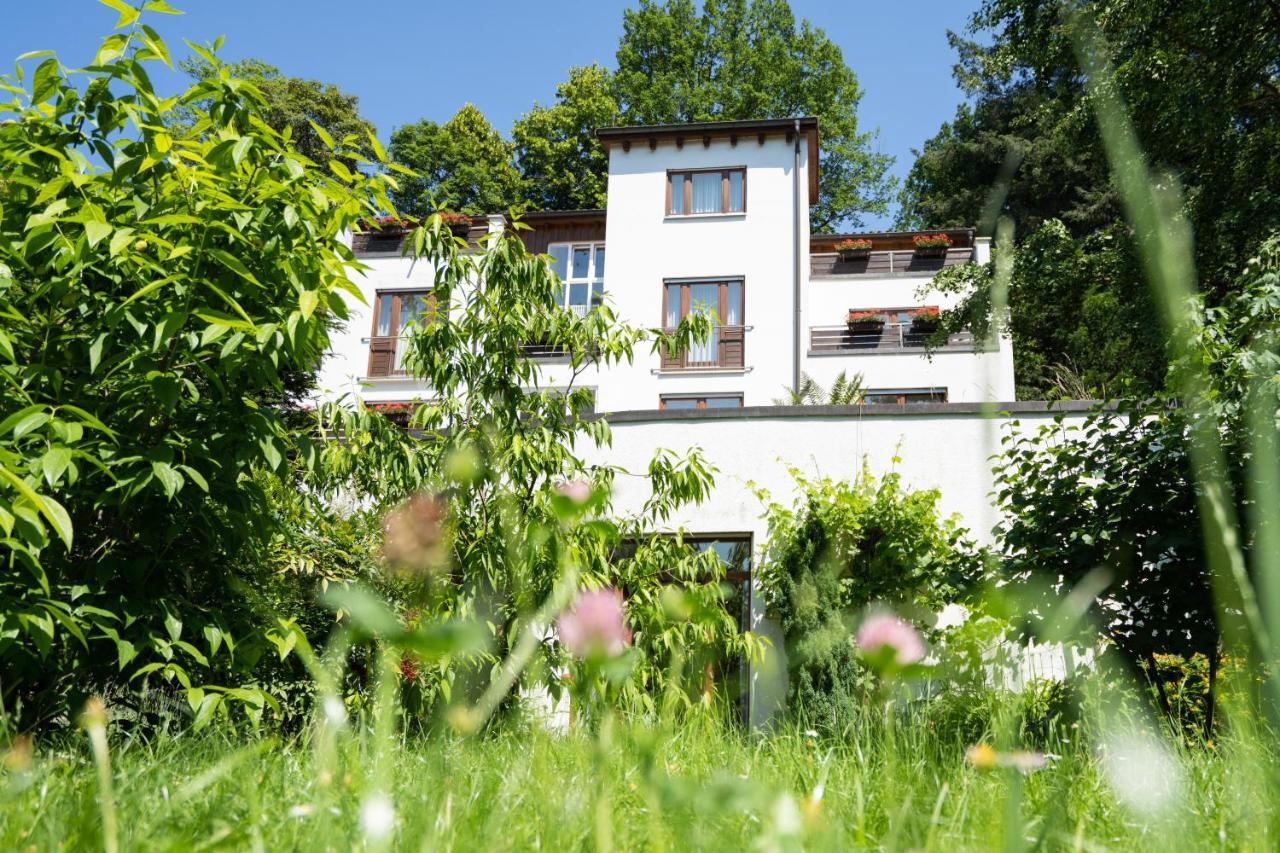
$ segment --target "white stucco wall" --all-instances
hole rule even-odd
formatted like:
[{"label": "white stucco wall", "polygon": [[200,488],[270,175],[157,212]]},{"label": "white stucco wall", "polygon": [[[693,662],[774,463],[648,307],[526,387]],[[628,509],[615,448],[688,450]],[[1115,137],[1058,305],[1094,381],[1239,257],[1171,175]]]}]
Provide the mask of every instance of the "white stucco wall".
[{"label": "white stucco wall", "polygon": [[[855,479],[865,462],[874,476],[897,470],[908,488],[939,490],[939,509],[945,517],[955,515],[979,542],[990,545],[998,517],[992,498],[994,483],[991,458],[998,450],[1005,429],[1029,435],[1060,414],[1066,423],[1080,423],[1089,404],[1002,403],[995,408],[950,403],[935,405],[867,407],[756,408],[741,411],[631,412],[610,416],[612,444],[585,450],[589,463],[615,466],[642,475],[658,447],[683,454],[698,447],[717,470],[713,495],[701,505],[688,507],[669,521],[668,530],[682,529],[691,534],[751,535],[754,571],[768,536],[763,504],[755,492],[764,489],[773,501],[792,506],[798,494],[791,467],[811,478]],[[758,725],[767,720],[785,690],[785,658],[775,653],[752,676],[751,720]],[[621,514],[638,512],[651,492],[647,478],[620,476],[615,484],[614,507]],[[752,593],[752,628],[778,642],[776,628],[764,618],[764,603]]]},{"label": "white stucco wall", "polygon": [[[753,138],[745,138],[734,145],[727,139],[713,139],[708,146],[692,139],[679,149],[673,141],[659,142],[654,150],[643,144],[611,148],[608,189],[606,296],[624,320],[638,327],[662,326],[662,300],[664,281],[704,278],[743,279],[743,322],[749,327],[744,337],[745,370],[659,374],[660,359],[646,350],[638,353],[634,364],[616,366],[603,375],[592,372],[582,376],[580,383],[597,389],[597,408],[603,412],[657,408],[661,394],[743,394],[745,406],[768,404],[791,380],[792,316],[794,277],[794,147],[781,136],[768,136],[762,145]],[[675,217],[666,216],[667,169],[746,166],[746,213]],[[802,221],[802,265],[807,265],[807,147],[802,145],[801,203],[806,213]],[[545,371],[548,385],[563,385],[563,372],[551,364]]]}]

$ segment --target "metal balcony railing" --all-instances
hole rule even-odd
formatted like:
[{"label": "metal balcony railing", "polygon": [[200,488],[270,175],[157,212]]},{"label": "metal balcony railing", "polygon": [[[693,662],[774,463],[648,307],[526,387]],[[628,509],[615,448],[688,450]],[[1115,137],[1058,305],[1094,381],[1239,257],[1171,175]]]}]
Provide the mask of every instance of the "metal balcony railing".
[{"label": "metal balcony railing", "polygon": [[[932,333],[914,326],[910,323],[886,323],[878,328],[852,325],[810,327],[810,352],[815,354],[832,353],[855,353],[863,351],[902,351],[923,350]],[[966,331],[951,335],[946,342],[938,346],[938,350],[973,350],[977,348],[972,334]]]}]

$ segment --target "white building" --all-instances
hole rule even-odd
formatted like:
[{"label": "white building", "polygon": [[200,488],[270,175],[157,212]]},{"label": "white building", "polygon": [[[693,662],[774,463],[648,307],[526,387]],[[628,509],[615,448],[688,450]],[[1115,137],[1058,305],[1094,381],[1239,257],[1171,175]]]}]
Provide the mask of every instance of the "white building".
[{"label": "white building", "polygon": [[[672,521],[742,563],[734,567],[749,577],[751,557],[765,541],[762,508],[748,484],[764,486],[778,499],[786,499],[792,465],[817,476],[854,477],[865,459],[877,473],[895,466],[911,486],[941,490],[943,510],[959,513],[980,539],[994,523],[990,462],[1001,423],[1016,417],[1027,430],[1054,416],[1044,403],[1015,403],[1012,348],[1007,338],[989,347],[959,334],[929,355],[924,348],[928,315],[953,303],[927,287],[942,267],[989,260],[989,242],[967,229],[912,233],[811,235],[808,212],[818,189],[818,120],[804,118],[602,129],[597,134],[609,153],[608,210],[531,213],[522,220],[533,228],[520,234],[531,251],[548,254],[565,282],[566,305],[585,311],[597,299],[610,299],[621,319],[638,326],[674,326],[684,313],[710,304],[720,324],[714,339],[674,360],[638,352],[635,362],[589,373],[578,381],[595,390],[596,410],[612,421],[614,445],[594,452],[597,459],[640,472],[658,447],[681,451],[699,445],[720,471],[713,499]],[[396,331],[422,306],[433,270],[402,256],[398,233],[355,234],[354,251],[371,268],[362,284],[367,305],[351,305],[351,319],[324,368],[320,385],[330,393],[355,391],[371,402],[406,402],[429,395],[427,388],[396,371]],[[772,407],[806,373],[826,388],[841,371],[864,378],[866,405],[842,407]],[[536,353],[547,388],[563,383],[566,369],[552,353]],[[646,494],[642,484],[620,483],[615,503],[624,511],[640,505]],[[475,217],[458,228],[476,235],[506,227],[503,216]],[[914,238],[942,233],[951,245],[937,252],[916,250]],[[854,236],[865,247],[840,255],[835,246]],[[755,602],[748,618],[759,628],[762,608]],[[872,323],[849,322],[870,314]]]},{"label": "white building", "polygon": [[[816,199],[818,127],[815,118],[601,129],[598,135],[609,151],[608,210],[533,213],[522,218],[533,230],[520,232],[530,250],[549,254],[566,282],[566,303],[584,310],[596,299],[609,299],[622,319],[639,326],[675,325],[683,314],[710,304],[722,324],[714,338],[676,361],[647,357],[586,376],[601,412],[768,405],[805,373],[826,387],[841,371],[864,376],[868,403],[971,402],[1014,399],[1012,350],[1006,339],[988,351],[963,334],[926,356],[921,325],[931,309],[950,307],[950,300],[920,290],[943,266],[988,259],[989,244],[968,228],[943,231],[952,246],[932,255],[913,248],[914,234],[810,235],[808,207]],[[323,388],[358,390],[369,401],[407,401],[426,392],[424,387],[396,374],[391,352],[399,319],[413,314],[431,283],[431,269],[401,256],[399,234],[357,235],[356,252],[372,269],[366,280],[367,306],[353,306],[353,318],[324,369]],[[869,242],[871,247],[843,260],[834,246],[851,235]],[[554,354],[542,359],[547,386],[555,386],[559,372]],[[471,227],[482,231],[504,227],[503,218],[476,216]],[[884,324],[849,325],[850,311],[887,318]]]}]

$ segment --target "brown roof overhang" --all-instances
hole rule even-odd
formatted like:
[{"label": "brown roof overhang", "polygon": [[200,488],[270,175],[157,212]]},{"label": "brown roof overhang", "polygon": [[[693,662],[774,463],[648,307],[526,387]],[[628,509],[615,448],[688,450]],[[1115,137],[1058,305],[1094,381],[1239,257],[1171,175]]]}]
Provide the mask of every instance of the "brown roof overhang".
[{"label": "brown roof overhang", "polygon": [[819,149],[819,123],[816,117],[810,117],[730,121],[701,122],[677,124],[606,127],[597,130],[596,135],[607,151],[617,144],[628,152],[632,144],[648,144],[651,150],[660,142],[674,142],[680,147],[686,142],[700,141],[707,147],[713,139],[729,139],[733,145],[754,136],[761,145],[767,137],[780,135],[790,140],[793,136],[798,120],[801,134],[806,137],[808,153],[808,170],[810,205],[818,201]]}]

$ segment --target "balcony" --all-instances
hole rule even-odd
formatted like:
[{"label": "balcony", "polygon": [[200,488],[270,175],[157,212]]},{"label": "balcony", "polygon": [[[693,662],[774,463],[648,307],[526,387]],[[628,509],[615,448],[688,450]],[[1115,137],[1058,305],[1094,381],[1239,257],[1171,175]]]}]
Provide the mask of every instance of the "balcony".
[{"label": "balcony", "polygon": [[810,257],[810,278],[824,278],[850,276],[881,277],[920,276],[931,276],[946,267],[967,263],[972,260],[974,249],[968,246],[948,248],[943,254],[931,255],[911,249],[872,251],[860,257],[844,260],[835,252],[813,252]]},{"label": "balcony", "polygon": [[[721,325],[716,328],[707,340],[679,353],[673,357],[663,353],[661,357],[661,372],[709,372],[731,370],[745,370],[744,334],[753,327],[741,325]],[[668,333],[676,332],[674,328],[667,328]]]},{"label": "balcony", "polygon": [[[886,323],[878,330],[864,330],[848,325],[810,327],[809,356],[835,355],[886,354],[911,352],[922,353],[932,332],[914,329],[912,323]],[[936,351],[983,351],[983,346],[975,340],[972,334],[966,331],[951,335],[946,342],[937,346]]]}]

